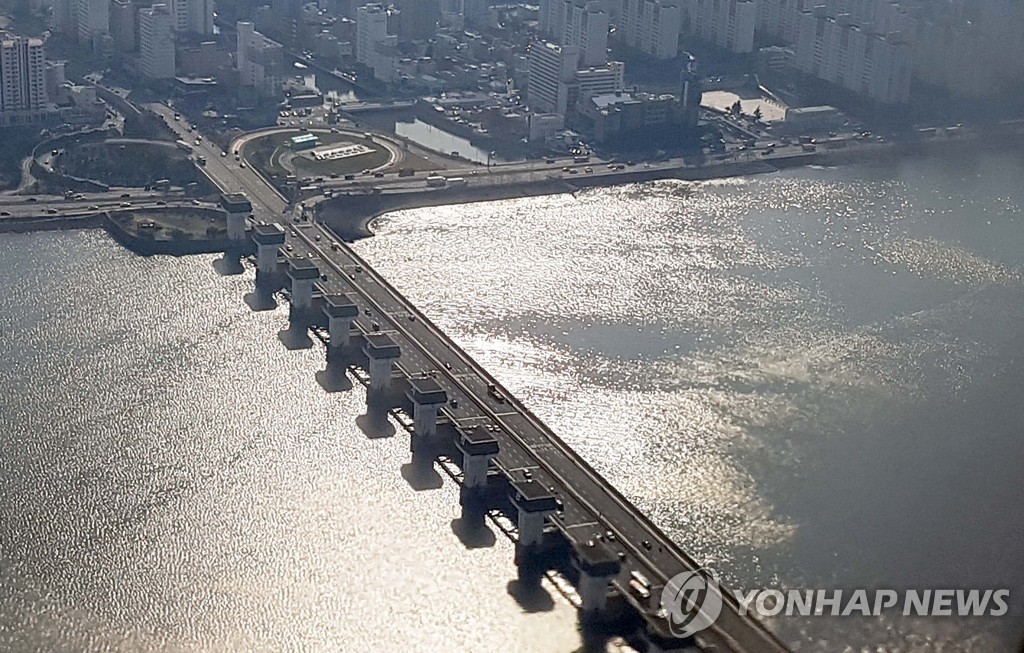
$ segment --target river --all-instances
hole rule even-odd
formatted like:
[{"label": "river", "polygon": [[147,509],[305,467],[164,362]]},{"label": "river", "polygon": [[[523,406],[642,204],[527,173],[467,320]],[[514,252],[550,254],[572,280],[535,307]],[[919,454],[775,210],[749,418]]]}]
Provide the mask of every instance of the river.
[{"label": "river", "polygon": [[[1021,388],[1024,383],[1024,187],[1020,156],[986,155],[945,163],[927,159],[838,169],[809,169],[698,184],[667,181],[563,195],[399,212],[376,221],[377,235],[356,248],[691,553],[740,588],[1010,587],[1012,615],[999,620],[776,618],[770,625],[801,650],[1007,651],[1022,632],[1024,505]],[[136,258],[96,231],[0,236],[2,357],[0,367],[0,650],[474,650],[569,651],[579,647],[574,611],[561,598],[517,604],[509,543],[467,549],[453,533],[458,491],[446,479],[437,490],[415,490],[401,473],[409,455],[406,436],[370,439],[359,428],[363,391],[327,392],[318,381],[323,349],[288,349],[277,334],[287,325],[287,307],[255,313],[243,302],[254,273],[223,277],[216,257]]]}]

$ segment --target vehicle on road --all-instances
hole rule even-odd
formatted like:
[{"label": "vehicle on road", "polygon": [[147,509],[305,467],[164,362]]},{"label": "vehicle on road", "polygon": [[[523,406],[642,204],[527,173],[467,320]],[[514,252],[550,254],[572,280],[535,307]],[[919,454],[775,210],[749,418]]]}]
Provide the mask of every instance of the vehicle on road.
[{"label": "vehicle on road", "polygon": [[487,391],[489,395],[499,403],[505,403],[505,398],[503,394],[499,391],[495,384],[489,383],[487,386]]}]

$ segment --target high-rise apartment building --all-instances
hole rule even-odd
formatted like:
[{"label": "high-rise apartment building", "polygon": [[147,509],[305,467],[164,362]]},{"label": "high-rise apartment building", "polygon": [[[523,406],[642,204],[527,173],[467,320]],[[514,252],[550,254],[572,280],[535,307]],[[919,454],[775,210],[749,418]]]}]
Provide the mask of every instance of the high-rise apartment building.
[{"label": "high-rise apartment building", "polygon": [[106,34],[109,30],[109,12],[110,0],[77,0],[77,10],[76,14],[78,37],[80,45],[92,45],[97,37]]},{"label": "high-rise apartment building", "polygon": [[110,33],[115,53],[126,53],[133,52],[136,47],[136,11],[132,0],[113,0],[110,7]]},{"label": "high-rise apartment building", "polygon": [[358,8],[356,16],[356,60],[374,71],[374,77],[382,81],[389,82],[394,81],[398,74],[398,58],[397,35],[389,34],[388,29],[389,12],[382,4],[373,3]]},{"label": "high-rise apartment building", "polygon": [[42,111],[47,108],[48,98],[46,89],[45,58],[45,50],[43,40],[36,38],[30,38],[8,35],[0,31],[0,113]]},{"label": "high-rise apartment building", "polygon": [[156,4],[151,7],[139,9],[140,71],[145,77],[153,79],[169,79],[174,77],[175,69],[174,19],[170,7],[162,4]]},{"label": "high-rise apartment building", "polygon": [[204,35],[213,34],[213,0],[172,0],[170,7],[174,20],[174,28],[177,33],[194,33]]},{"label": "high-rise apartment building", "polygon": [[753,0],[690,0],[688,7],[688,20],[690,32],[701,39],[736,53],[753,52],[754,34],[758,16],[758,4]]},{"label": "high-rise apartment building", "polygon": [[575,46],[563,46],[543,41],[531,43],[529,54],[529,74],[527,88],[527,104],[535,112],[545,114],[565,114],[573,108],[579,100],[596,95],[614,93],[623,89],[625,65],[621,62],[609,62],[601,66],[578,69],[579,49]]},{"label": "high-rise apartment building", "polygon": [[679,6],[670,0],[624,0],[620,20],[620,37],[627,46],[637,49],[656,58],[665,59],[677,56],[680,31],[682,20],[682,12]]},{"label": "high-rise apartment building", "polygon": [[562,46],[546,41],[538,41],[531,44],[529,50],[529,73],[527,89],[527,103],[532,110],[538,113],[565,114],[568,104],[569,84],[573,81],[578,63],[579,52],[576,46]]},{"label": "high-rise apartment building", "polygon": [[432,38],[437,33],[437,24],[440,18],[440,3],[434,0],[396,0],[395,5],[399,12],[399,35],[402,40],[410,41],[417,40],[426,40]]},{"label": "high-rise apartment building", "polygon": [[376,44],[385,41],[388,35],[388,18],[387,11],[383,5],[376,3],[360,6],[356,13],[356,58],[358,62],[371,67]]},{"label": "high-rise apartment building", "polygon": [[540,28],[557,44],[575,46],[579,48],[581,66],[602,66],[607,60],[609,17],[601,2],[594,0],[544,0],[540,6]]},{"label": "high-rise apartment building", "polygon": [[798,70],[886,104],[908,103],[912,63],[909,45],[898,33],[883,35],[866,26],[855,26],[846,13],[831,18],[823,5],[802,13],[794,51],[794,65]]},{"label": "high-rise apartment building", "polygon": [[236,66],[239,72],[239,83],[244,86],[254,87],[260,95],[275,96],[279,94],[285,79],[284,51],[282,45],[266,37],[255,30],[253,23],[246,21],[238,21],[237,26]]}]

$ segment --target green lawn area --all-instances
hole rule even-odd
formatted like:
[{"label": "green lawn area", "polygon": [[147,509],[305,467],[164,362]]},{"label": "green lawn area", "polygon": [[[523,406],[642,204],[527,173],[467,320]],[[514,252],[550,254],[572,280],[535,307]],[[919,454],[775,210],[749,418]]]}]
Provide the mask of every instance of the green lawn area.
[{"label": "green lawn area", "polygon": [[[374,152],[348,158],[329,161],[316,161],[310,158],[298,156],[293,159],[297,176],[323,176],[333,174],[343,175],[377,167],[387,163],[390,157],[388,150],[382,146],[367,139],[343,134],[317,133],[320,139],[317,147],[338,143],[361,144],[374,149]],[[282,166],[279,160],[282,154],[291,153],[289,139],[301,133],[297,131],[275,134],[252,141],[246,146],[245,155],[248,161],[268,176],[273,175],[285,176],[291,173]]]}]

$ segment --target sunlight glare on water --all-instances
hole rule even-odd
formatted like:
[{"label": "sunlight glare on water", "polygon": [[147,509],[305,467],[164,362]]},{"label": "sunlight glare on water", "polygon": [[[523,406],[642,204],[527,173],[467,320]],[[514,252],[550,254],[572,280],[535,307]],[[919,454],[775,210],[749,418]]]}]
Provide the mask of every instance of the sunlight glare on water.
[{"label": "sunlight glare on water", "polygon": [[[993,155],[950,164],[927,161],[848,169],[807,169],[758,177],[697,183],[666,181],[552,196],[397,212],[374,221],[376,237],[357,243],[358,250],[681,544],[739,588],[1006,587],[1024,591],[1024,515],[1007,507],[1021,505],[1019,426],[1024,420],[1016,393],[1024,379],[1024,286],[1021,282],[1024,165],[1010,157]],[[870,621],[776,619],[771,623],[787,640],[821,650],[840,650],[847,644],[896,651],[999,651],[1021,633],[1020,603],[999,624],[887,617]]]}]

